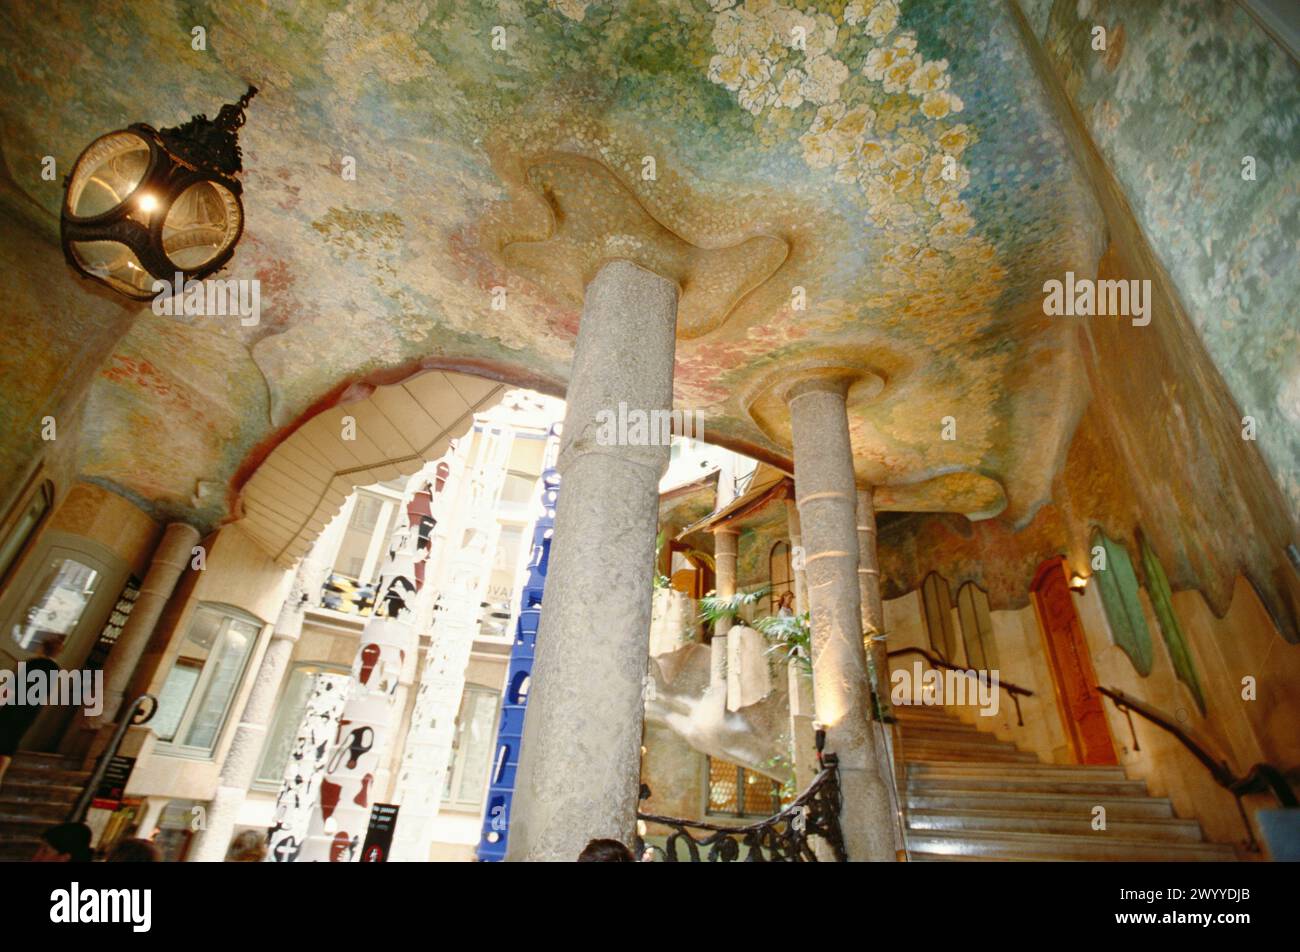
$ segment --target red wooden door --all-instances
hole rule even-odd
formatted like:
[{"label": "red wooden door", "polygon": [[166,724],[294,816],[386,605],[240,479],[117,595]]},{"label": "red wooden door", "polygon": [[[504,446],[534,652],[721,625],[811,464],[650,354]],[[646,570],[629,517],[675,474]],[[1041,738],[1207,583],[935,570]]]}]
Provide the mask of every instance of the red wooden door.
[{"label": "red wooden door", "polygon": [[1066,577],[1064,559],[1058,557],[1045,563],[1039,568],[1033,587],[1035,605],[1056,687],[1062,714],[1078,763],[1112,765],[1117,761],[1103,706],[1103,698],[1096,689],[1096,677]]}]

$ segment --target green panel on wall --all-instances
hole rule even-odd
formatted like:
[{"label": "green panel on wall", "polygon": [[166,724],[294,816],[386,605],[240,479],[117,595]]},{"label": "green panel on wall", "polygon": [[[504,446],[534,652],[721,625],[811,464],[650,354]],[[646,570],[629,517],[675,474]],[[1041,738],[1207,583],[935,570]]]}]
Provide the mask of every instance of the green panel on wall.
[{"label": "green panel on wall", "polygon": [[1100,544],[1105,554],[1105,568],[1094,571],[1093,576],[1099,588],[1105,612],[1115,644],[1123,650],[1139,674],[1145,677],[1150,674],[1153,662],[1153,645],[1138,594],[1139,585],[1129,554],[1123,545],[1107,537],[1103,531],[1097,530],[1092,539],[1093,550]]},{"label": "green panel on wall", "polygon": [[1173,609],[1171,589],[1161,564],[1146,540],[1141,538],[1141,553],[1148,591],[1177,675],[1191,689],[1202,715],[1206,712],[1204,696],[1192,662],[1191,655]]}]

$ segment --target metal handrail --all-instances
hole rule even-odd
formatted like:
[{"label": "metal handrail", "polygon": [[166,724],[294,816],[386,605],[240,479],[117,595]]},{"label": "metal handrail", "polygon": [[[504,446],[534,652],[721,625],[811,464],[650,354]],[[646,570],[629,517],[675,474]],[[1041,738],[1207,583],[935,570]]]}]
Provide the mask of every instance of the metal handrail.
[{"label": "metal handrail", "polygon": [[[1238,798],[1251,793],[1271,792],[1282,807],[1294,808],[1300,805],[1283,771],[1272,764],[1257,762],[1244,777],[1238,777],[1225,760],[1216,760],[1212,754],[1185,729],[1162,712],[1120,690],[1098,686],[1098,691],[1112,700],[1120,711],[1127,714],[1130,710],[1174,736],[1192,755],[1208,769],[1216,782]],[[1133,732],[1134,750],[1140,751],[1135,731]]]},{"label": "metal handrail", "polygon": [[[887,656],[891,658],[907,654],[917,654],[929,662],[931,666],[951,670],[974,677],[987,669],[977,669],[965,668],[947,661],[936,654],[921,647],[906,647],[888,651]],[[1019,700],[1020,696],[1031,697],[1035,695],[1033,691],[1004,680],[999,677],[996,683],[1011,696],[1016,709],[1018,726],[1024,726]]]},{"label": "metal handrail", "polygon": [[[108,745],[96,761],[96,765],[83,791],[66,818],[66,822],[79,822],[83,821],[95,792],[109,765],[119,750],[127,729],[131,726],[147,723],[156,713],[158,708],[158,701],[154,695],[145,693],[139,696],[127,707],[116,727]],[[142,718],[140,705],[147,701],[151,704]]]}]

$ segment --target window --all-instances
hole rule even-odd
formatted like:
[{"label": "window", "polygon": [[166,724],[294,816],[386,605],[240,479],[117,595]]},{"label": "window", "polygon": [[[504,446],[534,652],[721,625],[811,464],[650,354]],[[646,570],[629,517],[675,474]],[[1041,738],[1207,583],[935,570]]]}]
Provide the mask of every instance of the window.
[{"label": "window", "polygon": [[782,785],[765,775],[730,762],[706,756],[708,771],[708,782],[706,806],[706,813],[712,815],[725,815],[735,817],[767,817],[779,812],[783,805]]},{"label": "window", "polygon": [[380,497],[364,493],[359,493],[349,522],[349,528],[368,532],[374,529],[377,524],[383,505],[383,501]]},{"label": "window", "polygon": [[478,637],[482,639],[493,639],[500,640],[512,637],[509,626],[512,615],[513,598],[519,584],[520,560],[525,528],[519,525],[503,525],[499,534],[492,567],[482,605],[483,610]]},{"label": "window", "polygon": [[771,591],[769,597],[769,613],[776,614],[782,593],[793,591],[793,576],[791,558],[791,544],[787,541],[779,541],[773,547],[769,556]]},{"label": "window", "polygon": [[48,561],[35,589],[35,595],[23,616],[12,626],[11,635],[19,647],[26,651],[38,651],[47,642],[62,643],[78,625],[93,597],[100,581],[100,572],[74,557],[55,552]]},{"label": "window", "polygon": [[35,533],[52,507],[54,490],[52,482],[45,480],[30,496],[0,545],[0,583],[5,580],[18,558],[33,538]]},{"label": "window", "polygon": [[263,746],[255,781],[258,785],[278,789],[284,777],[284,772],[318,677],[322,674],[346,674],[348,669],[341,666],[331,666],[312,663],[300,663],[293,666],[275,710],[275,715]]},{"label": "window", "polygon": [[507,474],[502,486],[499,503],[503,508],[516,509],[525,509],[532,500],[537,482],[537,476],[512,471]]},{"label": "window", "polygon": [[457,719],[452,761],[445,780],[443,795],[443,804],[452,809],[476,811],[481,807],[486,790],[491,753],[495,739],[500,697],[499,692],[475,684],[466,684]]},{"label": "window", "polygon": [[186,751],[206,755],[212,753],[229,714],[231,705],[262,627],[256,619],[236,609],[204,604],[196,609],[178,655],[159,695],[159,708],[152,725],[160,739]]},{"label": "window", "polygon": [[925,580],[922,587],[922,603],[924,618],[932,650],[945,660],[952,661],[955,655],[956,643],[951,614],[952,602],[950,590],[947,582],[942,576],[932,572]]},{"label": "window", "polygon": [[996,670],[998,663],[987,594],[972,582],[967,582],[959,589],[957,601],[959,615],[966,652],[967,664],[977,670]]}]

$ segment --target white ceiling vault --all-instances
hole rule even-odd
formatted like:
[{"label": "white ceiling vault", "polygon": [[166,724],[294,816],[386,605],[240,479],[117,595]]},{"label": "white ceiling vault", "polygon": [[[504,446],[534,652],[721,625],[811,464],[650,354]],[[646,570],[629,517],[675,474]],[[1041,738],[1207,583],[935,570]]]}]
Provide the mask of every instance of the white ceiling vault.
[{"label": "white ceiling vault", "polygon": [[395,384],[377,387],[367,396],[326,409],[306,422],[272,451],[240,491],[238,524],[279,564],[290,568],[307,550],[356,487],[411,475],[445,453],[451,441],[467,432],[475,414],[493,406],[508,389],[505,384],[459,373],[430,371]]}]

